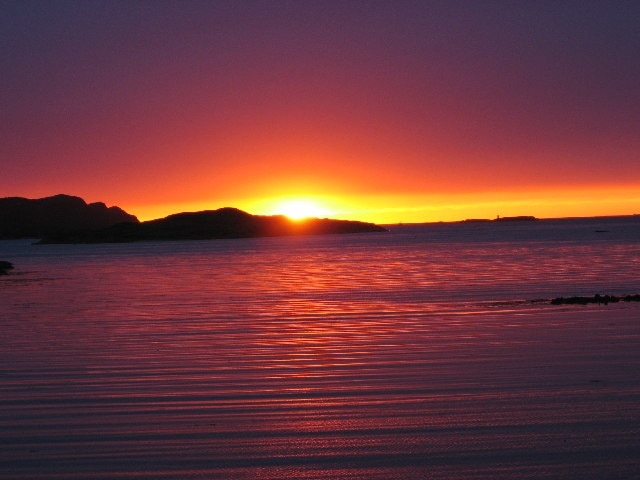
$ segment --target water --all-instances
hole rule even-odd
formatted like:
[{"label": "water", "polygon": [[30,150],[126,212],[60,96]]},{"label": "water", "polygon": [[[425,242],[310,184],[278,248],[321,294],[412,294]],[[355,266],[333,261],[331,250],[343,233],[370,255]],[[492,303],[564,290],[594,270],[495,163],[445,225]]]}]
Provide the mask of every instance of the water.
[{"label": "water", "polygon": [[640,293],[640,217],[527,223],[398,226],[383,234],[102,245],[33,245],[28,241],[0,241],[0,258],[14,262],[17,271],[0,279],[1,326],[0,357],[0,479],[405,479],[640,478],[640,303],[556,307],[542,300],[557,296]]}]

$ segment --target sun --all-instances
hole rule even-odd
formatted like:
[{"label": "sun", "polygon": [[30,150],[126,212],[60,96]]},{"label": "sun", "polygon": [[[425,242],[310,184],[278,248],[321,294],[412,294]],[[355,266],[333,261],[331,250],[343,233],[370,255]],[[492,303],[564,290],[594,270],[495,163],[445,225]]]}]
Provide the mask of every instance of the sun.
[{"label": "sun", "polygon": [[318,203],[309,199],[283,199],[273,208],[274,212],[284,215],[293,220],[300,220],[313,217],[318,218],[323,217],[327,217],[329,211]]}]

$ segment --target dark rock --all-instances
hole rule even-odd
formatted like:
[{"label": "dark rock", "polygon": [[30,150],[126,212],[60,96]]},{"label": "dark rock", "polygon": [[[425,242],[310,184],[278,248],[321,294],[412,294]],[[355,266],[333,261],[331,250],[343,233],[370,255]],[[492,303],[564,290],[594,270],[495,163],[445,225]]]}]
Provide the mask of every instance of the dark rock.
[{"label": "dark rock", "polygon": [[551,300],[551,304],[555,305],[574,304],[583,305],[595,303],[607,305],[610,303],[617,303],[621,301],[629,302],[634,301],[640,301],[640,294],[621,296],[597,294],[591,297],[580,296],[568,297],[559,297]]},{"label": "dark rock", "polygon": [[137,223],[139,219],[117,207],[108,207],[103,203],[94,203],[88,204],[81,198],[62,194],[39,199],[30,199],[19,197],[0,198],[0,238],[40,238],[44,236],[61,234],[66,232],[102,229],[123,222],[130,222]]},{"label": "dark rock", "polygon": [[0,260],[0,275],[4,275],[8,274],[8,271],[13,269],[14,267],[12,263],[7,261],[2,260],[1,262]]},{"label": "dark rock", "polygon": [[131,222],[122,223],[98,230],[77,230],[73,232],[65,232],[47,236],[39,243],[95,243],[164,240],[215,239],[297,235],[378,232],[387,231],[382,227],[364,222],[324,219],[308,219],[300,221],[293,221],[284,216],[263,216],[253,215],[237,209],[228,207],[215,210],[179,213],[160,219],[137,223]]}]

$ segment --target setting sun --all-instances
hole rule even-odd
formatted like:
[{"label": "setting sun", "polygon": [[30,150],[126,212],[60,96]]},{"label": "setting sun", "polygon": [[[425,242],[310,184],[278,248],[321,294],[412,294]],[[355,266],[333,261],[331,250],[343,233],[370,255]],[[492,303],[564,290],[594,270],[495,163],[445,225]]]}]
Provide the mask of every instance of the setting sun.
[{"label": "setting sun", "polygon": [[284,199],[273,206],[273,213],[285,215],[291,219],[296,220],[313,217],[327,217],[330,212],[315,201],[308,199]]}]

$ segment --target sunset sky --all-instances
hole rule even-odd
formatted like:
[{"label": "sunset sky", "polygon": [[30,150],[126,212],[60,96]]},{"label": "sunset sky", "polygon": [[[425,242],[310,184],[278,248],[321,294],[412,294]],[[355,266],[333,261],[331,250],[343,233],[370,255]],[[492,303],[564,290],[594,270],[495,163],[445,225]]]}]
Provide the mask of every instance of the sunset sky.
[{"label": "sunset sky", "polygon": [[285,212],[289,200],[307,201],[316,215],[386,223],[432,221],[515,215],[550,217],[640,213],[640,1],[418,1],[254,1],[0,0],[0,196],[43,197],[63,192],[121,207],[145,220],[177,212],[234,206],[259,215]]}]

